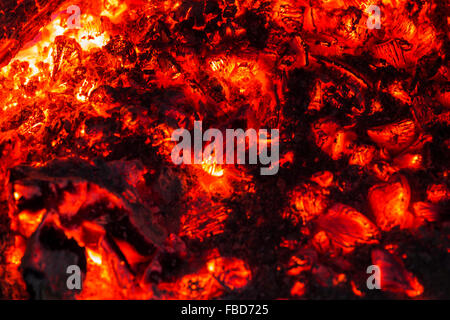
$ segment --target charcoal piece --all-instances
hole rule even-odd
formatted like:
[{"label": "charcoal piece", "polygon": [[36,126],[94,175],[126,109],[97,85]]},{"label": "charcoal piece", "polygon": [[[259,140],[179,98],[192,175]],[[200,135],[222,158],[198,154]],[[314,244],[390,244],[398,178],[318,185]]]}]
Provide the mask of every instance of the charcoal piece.
[{"label": "charcoal piece", "polygon": [[253,11],[247,11],[243,17],[243,23],[242,21],[243,26],[246,30],[248,39],[251,45],[259,49],[265,48],[267,40],[269,36],[269,32],[265,26],[266,22],[266,18],[262,15],[258,14]]},{"label": "charcoal piece", "polygon": [[437,52],[433,52],[424,56],[419,59],[416,68],[416,78],[417,80],[428,79],[432,78],[438,71],[441,66],[442,66],[443,62],[443,60],[441,56],[439,56]]},{"label": "charcoal piece", "polygon": [[206,1],[204,14],[213,14],[217,15],[221,13],[221,10],[219,4],[216,0],[208,0],[210,1]]},{"label": "charcoal piece", "polygon": [[89,100],[95,103],[99,103],[112,104],[117,101],[116,96],[115,89],[112,87],[107,85],[103,85],[92,91]]},{"label": "charcoal piece", "polygon": [[38,2],[31,0],[27,0],[18,2],[14,1],[0,1],[0,24],[2,27],[2,31],[0,35],[0,67],[6,65],[20,50],[23,45],[34,38],[38,33],[40,29],[50,21],[50,16],[65,0],[42,0]]},{"label": "charcoal piece", "polygon": [[413,297],[423,294],[423,287],[415,276],[406,269],[402,261],[385,250],[379,249],[374,249],[371,254],[372,259],[372,263],[380,268],[380,281],[381,289],[383,290],[402,293],[406,293],[408,296]]},{"label": "charcoal piece", "polygon": [[136,62],[137,56],[133,43],[127,40],[120,36],[116,36],[111,39],[105,47],[106,50],[110,53],[114,55],[122,57],[123,61],[128,61],[132,63]]},{"label": "charcoal piece", "polygon": [[33,112],[31,107],[25,107],[10,116],[0,120],[0,131],[2,132],[10,130],[18,129],[20,126],[28,121],[31,116],[33,116],[32,112]]},{"label": "charcoal piece", "polygon": [[404,68],[407,66],[407,62],[405,58],[405,52],[411,49],[411,45],[407,41],[394,39],[383,43],[377,44],[374,48],[374,52],[375,52],[374,56],[379,59],[384,59],[390,64],[398,68]]},{"label": "charcoal piece", "polygon": [[193,26],[203,26],[205,23],[204,14],[203,16],[204,8],[205,4],[201,1],[193,1],[187,0],[189,1],[183,1],[183,3],[178,7],[173,16],[175,20],[180,21],[184,18],[188,18],[183,22],[187,22]]},{"label": "charcoal piece", "polygon": [[318,226],[325,231],[333,244],[346,250],[352,250],[353,247],[359,244],[368,244],[379,243],[376,239],[379,233],[375,225],[363,215],[354,209],[348,206],[340,204],[336,204],[331,208],[330,208],[326,215],[319,217],[318,222]]},{"label": "charcoal piece", "polygon": [[225,18],[231,18],[235,16],[237,12],[237,8],[236,5],[232,4],[230,5],[229,5],[224,9],[223,16]]}]

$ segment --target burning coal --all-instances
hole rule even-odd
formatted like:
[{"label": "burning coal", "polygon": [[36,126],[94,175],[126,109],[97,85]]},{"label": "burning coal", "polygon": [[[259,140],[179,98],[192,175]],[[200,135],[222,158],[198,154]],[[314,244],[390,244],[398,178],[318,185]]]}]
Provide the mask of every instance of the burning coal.
[{"label": "burning coal", "polygon": [[[269,168],[260,168],[261,175],[272,175],[277,173],[279,168],[279,129],[272,129],[269,137],[267,129],[260,129],[258,133],[253,129],[242,130],[226,129],[226,150],[224,153],[224,137],[221,131],[215,128],[209,128],[203,134],[201,121],[194,121],[194,153],[192,162],[191,151],[192,147],[191,142],[192,138],[190,132],[186,129],[177,129],[172,134],[172,141],[178,141],[182,138],[180,142],[172,149],[171,158],[174,164],[201,164],[204,162],[215,164],[234,164],[246,164],[246,144],[248,140],[248,152],[249,164],[257,164],[258,155],[261,164],[269,164]],[[202,151],[203,142],[205,141],[211,142]],[[269,139],[270,141],[270,157],[268,150]]]}]

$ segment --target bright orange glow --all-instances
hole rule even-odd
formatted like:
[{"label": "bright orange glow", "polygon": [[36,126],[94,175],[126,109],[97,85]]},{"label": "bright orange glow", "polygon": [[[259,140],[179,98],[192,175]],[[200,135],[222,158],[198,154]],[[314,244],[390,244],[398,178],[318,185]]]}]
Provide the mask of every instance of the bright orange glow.
[{"label": "bright orange glow", "polygon": [[86,251],[89,258],[90,260],[91,258],[92,262],[98,265],[101,265],[102,263],[102,256],[98,253],[97,253],[92,250],[86,248]]},{"label": "bright orange glow", "polygon": [[6,255],[6,256],[8,263],[15,264],[13,265],[19,266],[21,262],[23,256],[25,252],[25,243],[24,239],[20,236],[16,236],[14,239],[15,245],[9,249]]},{"label": "bright orange glow", "polygon": [[44,215],[46,211],[44,208],[42,211],[36,212],[22,211],[18,216],[19,229],[24,236],[29,237],[36,229],[41,222]]},{"label": "bright orange glow", "polygon": [[299,281],[296,281],[291,289],[290,293],[294,296],[298,296],[299,297],[304,295],[306,291],[305,284]]}]

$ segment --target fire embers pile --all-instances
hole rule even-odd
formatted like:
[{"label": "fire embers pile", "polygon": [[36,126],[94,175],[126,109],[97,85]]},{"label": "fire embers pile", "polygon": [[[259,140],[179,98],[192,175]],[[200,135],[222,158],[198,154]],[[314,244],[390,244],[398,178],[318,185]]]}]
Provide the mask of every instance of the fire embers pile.
[{"label": "fire embers pile", "polygon": [[[1,2],[0,77],[0,173],[0,277],[1,298],[143,299],[282,298],[448,298],[449,240],[448,236],[450,132],[449,121],[448,25],[445,4],[440,1],[344,1],[177,1],[105,0],[69,2],[48,0],[39,2],[19,1]],[[258,165],[222,165],[205,158],[202,164],[176,166],[171,162],[172,132],[178,128],[193,129],[194,120],[202,120],[204,127],[224,129],[272,128],[280,129],[280,170],[275,176],[260,176]],[[75,265],[82,271],[82,289],[70,290],[67,286],[67,267]],[[368,29],[366,8],[373,3],[381,8],[381,29]],[[381,269],[381,290],[368,289],[366,268],[373,264]],[[80,8],[79,27],[73,17],[66,9],[73,4]]]}]

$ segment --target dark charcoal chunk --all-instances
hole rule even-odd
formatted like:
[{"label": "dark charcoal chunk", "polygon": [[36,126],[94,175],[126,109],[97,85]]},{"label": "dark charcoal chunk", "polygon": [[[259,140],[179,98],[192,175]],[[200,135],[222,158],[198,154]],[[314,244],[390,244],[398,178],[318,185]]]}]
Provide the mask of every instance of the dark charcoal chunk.
[{"label": "dark charcoal chunk", "polygon": [[[51,15],[65,0],[55,0],[53,1],[47,0],[35,1],[31,0],[21,1],[17,3],[19,1],[3,0],[0,3],[0,24],[2,28],[0,32],[0,67],[6,65],[20,50],[23,45],[34,38],[39,32],[40,28],[48,23]],[[53,5],[48,5],[51,1]]]}]

